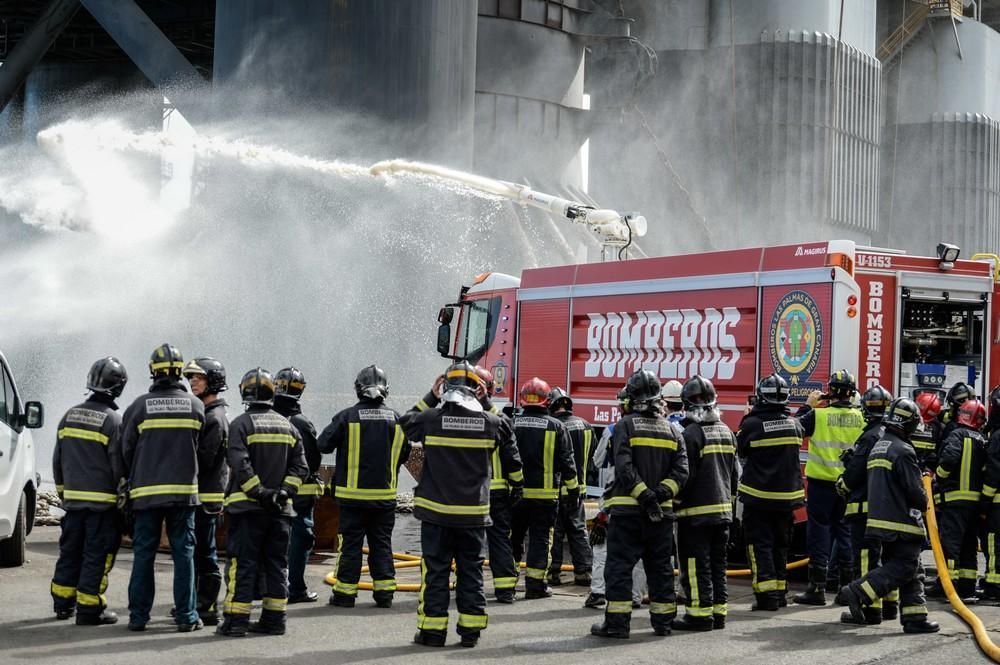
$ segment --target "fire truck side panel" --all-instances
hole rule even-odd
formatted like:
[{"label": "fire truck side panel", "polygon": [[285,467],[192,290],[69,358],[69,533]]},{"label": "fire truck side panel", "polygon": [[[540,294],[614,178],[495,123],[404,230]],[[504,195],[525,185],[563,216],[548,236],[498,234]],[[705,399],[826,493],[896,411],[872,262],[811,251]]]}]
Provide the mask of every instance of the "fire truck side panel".
[{"label": "fire truck side panel", "polygon": [[[517,363],[515,368],[516,380],[511,391],[517,403],[516,391],[521,384],[536,376],[546,381],[552,386],[566,386],[569,362],[569,353],[570,299],[561,299],[521,302],[519,306],[518,345]],[[531,343],[524,342],[531,339]]]},{"label": "fire truck side panel", "polygon": [[898,346],[895,341],[898,337],[897,303],[898,295],[897,281],[894,275],[882,273],[860,273],[854,276],[860,287],[860,297],[858,309],[861,328],[861,340],[858,358],[858,377],[859,391],[880,384],[895,395],[897,390]]},{"label": "fire truck side panel", "polygon": [[474,294],[476,299],[483,298],[490,299],[499,296],[501,303],[498,314],[499,319],[495,327],[495,334],[484,357],[476,363],[491,371],[495,384],[494,401],[501,406],[513,399],[514,385],[515,344],[517,332],[517,312],[516,289],[510,288]]}]

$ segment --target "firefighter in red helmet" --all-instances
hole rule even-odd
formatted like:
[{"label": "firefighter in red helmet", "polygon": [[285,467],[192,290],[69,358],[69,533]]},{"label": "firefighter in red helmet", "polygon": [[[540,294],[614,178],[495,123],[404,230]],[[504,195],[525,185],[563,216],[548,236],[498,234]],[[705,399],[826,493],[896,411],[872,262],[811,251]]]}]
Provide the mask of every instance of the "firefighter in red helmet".
[{"label": "firefighter in red helmet", "polygon": [[933,471],[937,464],[937,443],[935,437],[934,424],[937,420],[942,410],[941,398],[936,391],[925,391],[915,394],[914,401],[920,409],[921,422],[911,438],[911,442],[916,451],[919,463],[924,470]]}]

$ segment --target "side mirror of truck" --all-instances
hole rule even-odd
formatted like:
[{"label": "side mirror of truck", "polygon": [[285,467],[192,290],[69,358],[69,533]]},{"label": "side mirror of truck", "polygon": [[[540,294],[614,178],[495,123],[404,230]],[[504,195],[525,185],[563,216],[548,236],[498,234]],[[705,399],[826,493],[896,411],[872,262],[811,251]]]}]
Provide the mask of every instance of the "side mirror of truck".
[{"label": "side mirror of truck", "polygon": [[440,324],[448,325],[452,322],[454,314],[454,309],[451,307],[444,307],[439,310],[438,320]]},{"label": "side mirror of truck", "polygon": [[42,403],[35,401],[30,401],[25,404],[24,423],[27,428],[32,429],[37,429],[42,427],[44,423],[44,409]]},{"label": "side mirror of truck", "polygon": [[451,357],[451,331],[450,322],[445,322],[440,325],[438,329],[437,340],[437,349],[440,355],[444,357]]}]

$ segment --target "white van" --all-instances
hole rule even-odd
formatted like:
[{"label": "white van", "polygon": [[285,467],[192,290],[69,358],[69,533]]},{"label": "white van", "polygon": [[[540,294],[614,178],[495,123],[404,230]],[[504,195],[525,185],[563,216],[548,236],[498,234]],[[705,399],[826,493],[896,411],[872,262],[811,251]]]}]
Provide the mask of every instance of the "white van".
[{"label": "white van", "polygon": [[0,566],[21,566],[25,560],[25,540],[33,526],[40,475],[36,471],[35,449],[29,429],[41,428],[43,421],[43,406],[38,402],[23,402],[19,394],[6,358],[0,352]]}]

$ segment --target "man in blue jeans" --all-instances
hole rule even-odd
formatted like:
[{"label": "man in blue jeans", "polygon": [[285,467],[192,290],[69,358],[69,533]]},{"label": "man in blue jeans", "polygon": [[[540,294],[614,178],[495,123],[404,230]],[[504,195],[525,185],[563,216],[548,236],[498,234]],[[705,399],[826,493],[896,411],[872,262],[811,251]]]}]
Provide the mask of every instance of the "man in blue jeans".
[{"label": "man in blue jeans", "polygon": [[174,590],[175,620],[179,632],[190,632],[202,628],[195,604],[194,549],[195,545],[195,510],[199,504],[198,465],[197,457],[201,434],[205,421],[205,410],[201,401],[188,392],[181,380],[183,357],[173,345],[164,344],[155,349],[149,365],[153,384],[148,393],[138,397],[123,415],[122,454],[135,520],[133,535],[133,564],[129,587],[129,631],[143,631],[149,621],[154,598],[154,563],[162,526],[165,521],[174,564]]}]

